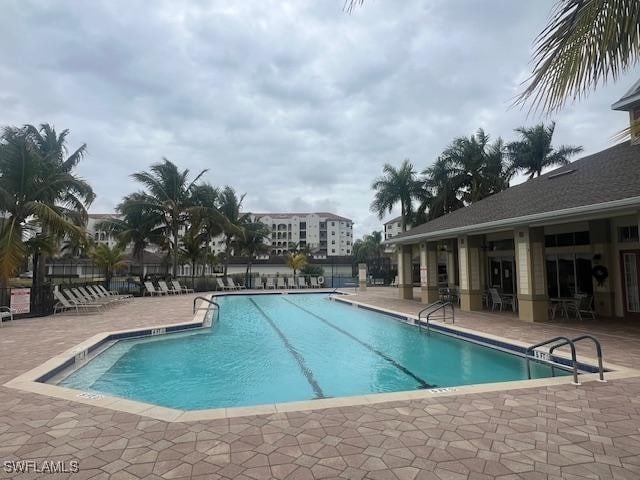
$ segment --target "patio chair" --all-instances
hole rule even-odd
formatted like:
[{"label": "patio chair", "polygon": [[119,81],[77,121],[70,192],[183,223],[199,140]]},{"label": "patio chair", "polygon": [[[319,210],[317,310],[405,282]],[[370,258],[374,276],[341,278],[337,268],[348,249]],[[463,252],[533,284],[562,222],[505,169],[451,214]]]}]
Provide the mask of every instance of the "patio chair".
[{"label": "patio chair", "polygon": [[118,298],[124,300],[128,300],[133,298],[133,294],[120,294],[119,292],[115,291],[109,291],[102,285],[95,285],[93,289],[101,293],[106,296],[111,297]]},{"label": "patio chair", "polygon": [[15,312],[13,309],[7,306],[1,306],[0,309],[0,328],[8,317],[8,321],[12,321],[13,320],[13,316]]},{"label": "patio chair", "polygon": [[313,288],[320,288],[320,286],[318,282],[318,278],[316,277],[310,277],[310,287]]},{"label": "patio chair", "polygon": [[104,298],[111,299],[115,302],[124,302],[128,300],[133,297],[131,295],[127,295],[113,294],[108,292],[103,286],[101,290],[98,286],[87,285],[85,288],[89,293],[93,293],[97,298]]},{"label": "patio chair", "polygon": [[269,277],[267,277],[265,287],[265,289],[275,289],[276,287],[274,283],[273,278]]},{"label": "patio chair", "polygon": [[62,291],[58,289],[54,289],[54,297],[58,302],[54,306],[54,315],[60,311],[73,310],[79,312],[81,308],[86,312],[93,309],[95,311],[102,313],[104,306],[99,304],[95,304],[83,303],[73,299],[68,295],[66,298]]},{"label": "patio chair", "polygon": [[77,292],[83,296],[81,297],[90,303],[101,303],[107,306],[113,304],[119,300],[113,297],[102,297],[90,292],[84,287],[78,287],[74,290],[74,294],[77,290]]},{"label": "patio chair", "polygon": [[283,277],[278,277],[277,280],[277,288],[280,289],[286,289],[287,287],[286,283],[285,282],[285,278]]},{"label": "patio chair", "polygon": [[597,314],[592,306],[592,297],[586,294],[574,294],[574,301],[567,304],[567,310],[570,312],[574,312],[577,318],[581,321],[583,320],[583,316],[589,316],[593,319],[597,319]]},{"label": "patio chair", "polygon": [[398,280],[398,276],[395,276],[393,281],[390,284],[390,286],[394,287],[398,287],[399,283]]},{"label": "patio chair", "polygon": [[220,277],[219,277],[217,278],[216,279],[217,285],[219,289],[224,291],[229,290],[233,290],[236,288],[225,284],[224,283]]},{"label": "patio chair", "polygon": [[298,288],[307,288],[307,286],[306,281],[304,276],[299,276],[298,279],[298,283],[297,281]]},{"label": "patio chair", "polygon": [[183,293],[193,293],[196,291],[195,290],[182,285],[176,280],[172,280],[172,283],[174,287],[174,289],[179,290]]},{"label": "patio chair", "polygon": [[297,287],[295,279],[296,278],[292,276],[287,278],[287,288],[292,289]]},{"label": "patio chair", "polygon": [[253,287],[255,289],[264,289],[264,285],[263,281],[261,277],[257,277],[255,281],[255,283]]},{"label": "patio chair", "polygon": [[490,288],[489,292],[491,296],[492,308],[493,312],[500,305],[500,311],[503,311],[505,305],[510,305],[514,309],[513,297],[511,296],[501,295],[496,288]]},{"label": "patio chair", "polygon": [[152,296],[158,296],[167,294],[168,293],[161,290],[157,290],[154,286],[152,282],[148,281],[147,280],[144,284],[146,291],[146,293]]},{"label": "patio chair", "polygon": [[158,285],[161,291],[165,292],[167,294],[171,294],[171,295],[179,293],[178,291],[177,291],[173,288],[170,289],[165,281],[158,281]]},{"label": "patio chair", "polygon": [[245,286],[240,284],[236,285],[234,282],[232,277],[228,277],[227,280],[228,285],[233,289],[240,290],[247,288]]}]

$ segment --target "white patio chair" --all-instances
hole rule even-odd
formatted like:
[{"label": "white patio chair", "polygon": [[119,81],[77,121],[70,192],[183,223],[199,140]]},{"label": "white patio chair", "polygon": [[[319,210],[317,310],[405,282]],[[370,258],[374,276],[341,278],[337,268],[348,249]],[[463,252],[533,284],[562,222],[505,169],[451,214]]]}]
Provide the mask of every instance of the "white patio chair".
[{"label": "white patio chair", "polygon": [[269,277],[267,277],[265,287],[267,289],[274,289],[276,288],[273,278]]},{"label": "white patio chair", "polygon": [[193,293],[196,291],[195,290],[182,285],[176,280],[172,280],[172,283],[174,287],[174,289],[179,290],[183,293]]},{"label": "white patio chair", "polygon": [[286,289],[287,287],[286,283],[285,282],[285,278],[283,277],[278,277],[277,280],[277,288],[280,289]]},{"label": "white patio chair", "polygon": [[310,277],[310,287],[313,288],[320,288],[320,286],[318,282],[318,278],[316,277]]},{"label": "white patio chair", "polygon": [[494,312],[499,305],[500,307],[500,311],[503,311],[505,305],[511,306],[512,310],[515,308],[513,298],[512,296],[505,295],[501,295],[496,288],[490,288],[489,292],[491,296],[492,308]]},{"label": "white patio chair", "polygon": [[73,299],[69,291],[66,291],[66,298],[61,290],[56,289],[53,293],[57,301],[58,299],[58,304],[54,305],[54,315],[59,311],[70,310],[74,310],[78,313],[81,309],[87,312],[91,310],[97,311],[101,314],[104,309],[104,305],[93,303],[86,303]]},{"label": "white patio chair", "polygon": [[262,278],[263,277],[257,277],[254,284],[253,288],[256,289],[263,289],[265,288],[264,285]]},{"label": "white patio chair", "polygon": [[87,291],[85,287],[80,286],[73,290],[77,297],[79,293],[85,301],[86,300],[89,303],[98,303],[103,304],[106,306],[113,305],[118,300],[112,297],[101,297]]},{"label": "white patio chair", "polygon": [[15,312],[15,310],[7,306],[0,306],[0,327],[4,325],[3,324],[8,317],[9,321],[13,321],[13,316]]},{"label": "white patio chair", "polygon": [[236,285],[234,282],[232,277],[228,277],[227,280],[228,284],[232,289],[241,290],[246,288],[245,286],[240,284]]},{"label": "white patio chair", "polygon": [[298,288],[307,288],[307,286],[306,281],[304,276],[299,276],[298,279],[298,283],[297,281]]},{"label": "white patio chair", "polygon": [[168,293],[161,290],[157,290],[154,286],[152,282],[148,281],[147,280],[144,284],[147,293],[152,296],[158,296],[167,294]]},{"label": "white patio chair", "polygon": [[399,283],[398,278],[398,276],[395,276],[393,281],[390,284],[390,286],[394,287],[398,287]]},{"label": "white patio chair", "polygon": [[297,288],[297,283],[296,285],[295,277],[292,276],[287,278],[287,288],[292,289]]},{"label": "white patio chair", "polygon": [[593,319],[597,319],[597,314],[592,307],[592,297],[586,294],[574,294],[574,301],[567,303],[567,308],[568,312],[574,312],[577,318],[581,321],[583,320],[583,316],[589,316]]},{"label": "white patio chair", "polygon": [[232,290],[236,288],[227,285],[226,286],[220,277],[216,278],[216,281],[219,289],[224,291],[225,290]]},{"label": "white patio chair", "polygon": [[94,290],[98,291],[104,295],[110,297],[118,298],[124,300],[128,300],[133,298],[133,295],[129,294],[120,294],[119,292],[115,291],[109,291],[102,285],[95,285]]},{"label": "white patio chair", "polygon": [[172,288],[170,289],[165,281],[158,281],[158,285],[161,291],[171,295],[179,293],[174,289]]}]

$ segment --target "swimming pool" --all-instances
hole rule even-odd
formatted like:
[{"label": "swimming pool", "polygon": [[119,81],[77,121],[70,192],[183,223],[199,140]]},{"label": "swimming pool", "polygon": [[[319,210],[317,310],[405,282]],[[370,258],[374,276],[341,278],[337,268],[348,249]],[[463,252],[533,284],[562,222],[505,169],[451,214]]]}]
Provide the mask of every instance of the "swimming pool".
[{"label": "swimming pool", "polygon": [[[331,301],[326,293],[285,295],[237,295],[218,298],[220,317],[211,328],[146,338],[119,340],[57,384],[87,392],[96,392],[182,410],[194,410],[278,403],[303,400],[519,380],[527,379],[526,361],[520,356],[433,331],[428,334],[387,315]],[[532,378],[551,377],[552,373],[548,364],[531,362]],[[556,369],[556,375],[567,375],[565,371]]]}]

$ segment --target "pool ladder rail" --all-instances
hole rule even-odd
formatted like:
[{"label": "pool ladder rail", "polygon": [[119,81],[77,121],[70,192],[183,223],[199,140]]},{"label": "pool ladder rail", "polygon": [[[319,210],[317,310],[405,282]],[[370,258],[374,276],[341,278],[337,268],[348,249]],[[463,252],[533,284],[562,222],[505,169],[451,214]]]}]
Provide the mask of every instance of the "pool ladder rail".
[{"label": "pool ladder rail", "polygon": [[[215,306],[216,308],[216,322],[219,318],[220,310],[220,305],[216,302],[207,298],[200,296],[198,296],[194,298],[193,303],[193,314],[194,314],[199,310],[208,310],[212,307],[210,306]],[[206,302],[210,305],[209,306],[196,308],[196,301],[201,300]]]},{"label": "pool ladder rail", "polygon": [[[598,362],[599,382],[605,382],[601,343],[593,336],[591,335],[583,335],[572,338],[561,336],[555,337],[533,345],[527,348],[525,352],[528,378],[531,379],[530,359],[541,360],[550,363],[552,372],[552,376],[555,376],[555,367],[552,356],[554,349],[568,345],[571,351],[571,363],[574,385],[580,385],[578,378],[578,368],[575,343],[584,340],[590,340],[594,343],[596,350]],[[548,345],[552,345],[547,352],[536,351],[536,349]]]},{"label": "pool ladder rail", "polygon": [[[451,323],[455,324],[455,315],[454,306],[452,302],[439,300],[428,305],[418,313],[418,318],[414,323],[420,327],[424,324],[426,324],[427,333],[430,331],[430,320],[441,320],[446,324],[447,319],[451,318]],[[450,318],[447,314],[447,308],[450,308],[451,316]],[[433,316],[439,312],[440,316]]]}]

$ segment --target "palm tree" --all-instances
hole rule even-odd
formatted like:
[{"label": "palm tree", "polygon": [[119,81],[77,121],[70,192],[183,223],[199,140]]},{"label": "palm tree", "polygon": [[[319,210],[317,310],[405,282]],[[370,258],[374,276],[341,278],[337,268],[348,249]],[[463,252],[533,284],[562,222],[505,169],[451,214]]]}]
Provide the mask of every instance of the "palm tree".
[{"label": "palm tree", "polygon": [[308,244],[302,245],[298,242],[290,242],[288,243],[287,252],[289,253],[298,254],[296,253],[301,253],[308,257],[312,254],[311,248]]},{"label": "palm tree", "polygon": [[555,121],[548,126],[541,124],[529,128],[521,127],[515,130],[521,135],[521,140],[509,144],[507,148],[511,162],[511,167],[514,172],[522,172],[527,175],[531,179],[542,174],[543,169],[558,165],[562,166],[570,163],[570,158],[583,150],[581,146],[561,146],[556,149],[551,144],[553,135],[555,128]]},{"label": "palm tree", "polygon": [[478,129],[477,133],[468,137],[457,137],[442,154],[443,160],[451,167],[451,184],[459,193],[462,199],[467,205],[476,202],[508,187],[511,174],[505,161],[505,149],[502,141],[499,137],[495,142],[489,144],[489,137],[482,129]]},{"label": "palm tree", "polygon": [[258,255],[268,253],[271,248],[265,243],[265,239],[268,238],[270,231],[268,227],[261,222],[257,221],[244,225],[244,234],[238,241],[240,252],[248,257],[245,276],[245,286],[249,288],[249,276],[252,264],[254,260]]},{"label": "palm tree", "polygon": [[296,254],[288,253],[286,257],[286,262],[287,266],[293,270],[293,275],[295,276],[298,270],[302,269],[308,262],[307,258],[304,254],[300,253]]},{"label": "palm tree", "polygon": [[181,242],[181,248],[180,252],[181,256],[189,261],[191,265],[191,287],[194,288],[197,263],[200,260],[204,260],[205,255],[207,254],[206,233],[203,231],[200,223],[191,223],[182,237]]},{"label": "palm tree", "polygon": [[574,100],[584,97],[589,90],[593,90],[610,79],[615,80],[635,66],[640,58],[640,3],[636,0],[565,0],[557,2],[549,22],[536,39],[536,47],[533,56],[534,69],[526,88],[517,98],[516,103],[522,104],[528,100],[532,100],[532,108],[541,108],[546,112],[554,112],[563,107],[569,97]]},{"label": "palm tree", "polygon": [[126,256],[121,247],[117,246],[111,247],[107,244],[98,244],[94,249],[90,256],[94,263],[105,272],[105,288],[110,289],[111,280],[114,273],[122,269],[126,264]]},{"label": "palm tree", "polygon": [[187,218],[189,208],[193,206],[192,194],[199,179],[208,171],[203,169],[193,180],[189,180],[189,169],[180,171],[175,164],[164,158],[163,162],[152,165],[149,171],[143,171],[132,174],[133,178],[144,186],[146,190],[137,194],[136,199],[123,205],[123,213],[127,213],[128,209],[142,208],[161,217],[163,226],[169,240],[169,252],[172,258],[172,274],[176,277],[179,252],[179,233]]},{"label": "palm tree", "polygon": [[[27,232],[35,232],[47,237],[66,238],[83,237],[84,231],[79,226],[81,219],[86,218],[86,207],[95,197],[91,187],[82,179],[76,176],[73,171],[85,151],[83,147],[67,158],[64,147],[67,131],[58,136],[53,129],[42,127],[44,134],[40,135],[34,127],[29,126],[22,128],[6,127],[0,136],[0,211],[3,215],[0,236],[0,287],[5,286],[9,278],[14,275],[22,264],[27,251],[23,239]],[[44,250],[38,250],[34,259],[40,273],[34,272],[34,287],[42,285],[44,274]],[[54,136],[56,140],[57,150],[52,147]]]},{"label": "palm tree", "polygon": [[439,157],[433,165],[422,172],[424,176],[424,192],[422,196],[422,201],[418,209],[418,221],[425,221],[433,219],[453,211],[464,206],[464,202],[460,199],[459,191],[453,180],[454,173],[449,158]]},{"label": "palm tree", "polygon": [[224,276],[227,277],[228,266],[232,248],[234,241],[242,235],[242,230],[250,221],[250,216],[246,213],[241,213],[242,205],[245,195],[238,196],[233,188],[226,186],[220,194],[219,199],[219,211],[225,218],[227,223],[224,227],[225,239],[225,253]]},{"label": "palm tree", "polygon": [[413,166],[408,160],[404,160],[398,169],[389,164],[385,164],[383,168],[384,175],[376,179],[372,185],[372,189],[376,191],[373,202],[370,207],[371,211],[377,214],[381,220],[387,213],[391,213],[394,206],[400,202],[402,231],[406,231],[407,222],[410,218],[413,210],[412,205],[412,201],[419,196],[421,190],[421,186]]},{"label": "palm tree", "polygon": [[144,198],[139,192],[125,196],[116,209],[121,214],[121,218],[106,219],[96,225],[96,229],[108,231],[117,237],[119,246],[124,249],[131,245],[133,256],[137,259],[140,269],[140,278],[144,279],[144,251],[151,244],[161,245],[165,240],[163,223],[163,218],[157,211],[146,209],[142,204]]}]

